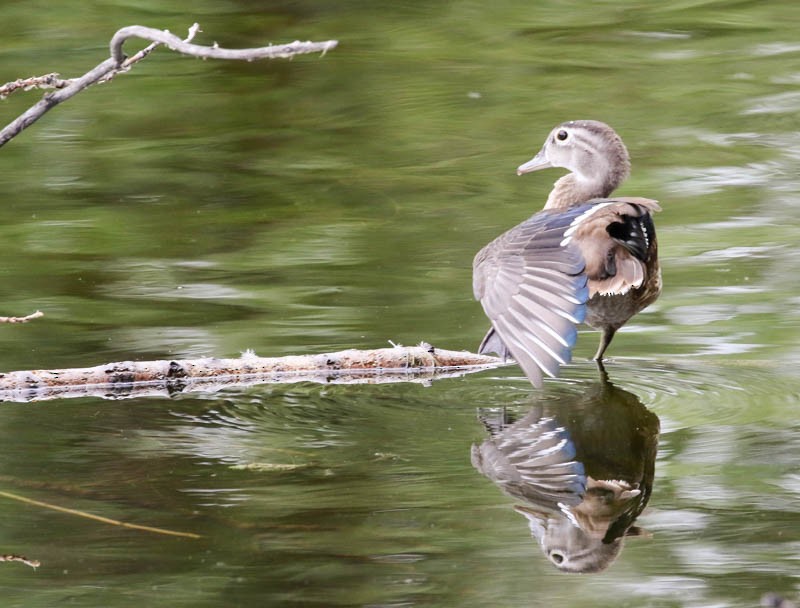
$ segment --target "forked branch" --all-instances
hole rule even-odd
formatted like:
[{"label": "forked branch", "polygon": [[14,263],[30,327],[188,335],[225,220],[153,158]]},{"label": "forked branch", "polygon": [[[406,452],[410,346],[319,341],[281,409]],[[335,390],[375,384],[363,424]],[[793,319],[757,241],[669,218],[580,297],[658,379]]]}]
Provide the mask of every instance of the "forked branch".
[{"label": "forked branch", "polygon": [[[126,71],[135,63],[147,56],[156,46],[161,44],[182,54],[203,58],[252,61],[262,59],[291,58],[296,55],[312,53],[325,53],[338,45],[336,39],[322,42],[298,41],[286,44],[244,49],[225,49],[215,44],[211,46],[198,45],[190,42],[199,30],[198,24],[194,24],[189,30],[188,36],[184,41],[167,31],[135,25],[122,28],[115,33],[110,42],[110,57],[82,76],[64,81],[56,74],[17,80],[0,86],[0,99],[20,89],[41,88],[55,88],[56,90],[45,94],[42,99],[0,131],[0,148],[54,107],[95,83],[107,81],[118,73]],[[128,60],[122,50],[124,43],[131,38],[147,39],[153,43]]]}]

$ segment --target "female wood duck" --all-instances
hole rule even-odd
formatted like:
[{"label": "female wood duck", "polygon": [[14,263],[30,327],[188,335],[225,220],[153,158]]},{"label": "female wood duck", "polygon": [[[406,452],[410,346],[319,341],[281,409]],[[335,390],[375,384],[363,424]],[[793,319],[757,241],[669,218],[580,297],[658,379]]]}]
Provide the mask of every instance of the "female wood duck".
[{"label": "female wood duck", "polygon": [[601,360],[616,331],[637,313],[657,299],[662,287],[655,229],[651,214],[661,210],[656,201],[631,197],[606,198],[627,178],[630,170],[629,152],[613,128],[599,121],[582,120],[563,123],[552,130],[538,154],[517,169],[518,175],[551,167],[562,167],[571,171],[556,181],[544,209],[492,241],[476,255],[473,266],[474,291],[492,324],[478,351],[514,358],[534,385],[541,387],[543,374],[556,377],[560,365],[568,362],[577,337],[575,325],[583,321],[603,332],[594,360]]}]

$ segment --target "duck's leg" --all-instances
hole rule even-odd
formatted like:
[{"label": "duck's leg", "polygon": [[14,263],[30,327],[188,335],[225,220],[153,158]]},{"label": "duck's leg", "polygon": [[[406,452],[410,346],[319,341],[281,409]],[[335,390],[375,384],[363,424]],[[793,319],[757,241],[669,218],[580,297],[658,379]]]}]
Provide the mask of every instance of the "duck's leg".
[{"label": "duck's leg", "polygon": [[609,381],[607,372],[603,363],[601,359],[596,359],[595,361],[600,377],[600,381],[602,386],[604,387],[610,384]]},{"label": "duck's leg", "polygon": [[602,337],[597,351],[593,358],[596,361],[602,361],[604,353],[610,344],[616,332],[616,328],[609,326],[605,326],[602,330]]}]

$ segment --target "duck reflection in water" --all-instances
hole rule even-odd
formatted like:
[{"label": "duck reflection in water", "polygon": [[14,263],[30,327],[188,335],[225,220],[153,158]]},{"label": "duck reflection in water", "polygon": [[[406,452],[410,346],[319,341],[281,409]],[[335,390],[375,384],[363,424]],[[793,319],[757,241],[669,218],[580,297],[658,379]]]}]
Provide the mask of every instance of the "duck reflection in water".
[{"label": "duck reflection in water", "polygon": [[589,386],[585,393],[566,397],[554,402],[537,406],[516,420],[504,409],[481,409],[478,416],[491,436],[481,444],[472,446],[471,458],[473,466],[511,496],[526,503],[513,508],[526,517],[532,534],[549,560],[560,570],[577,573],[599,572],[604,570],[619,556],[625,536],[638,536],[644,532],[633,524],[647,504],[651,495],[659,429],[659,418],[647,409],[634,394],[614,386],[609,380],[600,364],[600,381]]}]

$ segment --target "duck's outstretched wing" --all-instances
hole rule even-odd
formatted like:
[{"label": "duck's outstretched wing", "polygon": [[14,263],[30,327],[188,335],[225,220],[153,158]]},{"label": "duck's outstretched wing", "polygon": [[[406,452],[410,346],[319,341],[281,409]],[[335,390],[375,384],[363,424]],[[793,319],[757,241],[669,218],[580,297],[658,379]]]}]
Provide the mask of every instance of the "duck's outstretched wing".
[{"label": "duck's outstretched wing", "polygon": [[481,303],[492,324],[492,328],[481,345],[479,352],[496,352],[502,356],[511,355],[536,387],[542,386],[543,373],[556,376],[560,365],[568,362],[577,337],[575,325],[583,320],[589,293],[583,257],[579,247],[574,244],[563,245],[565,233],[576,219],[592,207],[586,204],[564,212],[540,212],[497,238],[478,253],[473,264],[473,284],[475,296]]},{"label": "duck's outstretched wing", "polygon": [[476,296],[493,325],[478,349],[482,353],[493,352],[514,358],[534,385],[541,386],[544,374],[556,376],[561,365],[569,362],[577,336],[576,325],[584,320],[587,300],[596,293],[608,294],[623,293],[643,283],[646,270],[643,254],[656,239],[649,213],[658,210],[658,204],[647,199],[617,198],[595,200],[566,210],[542,211],[497,238],[478,253],[473,263],[473,285]]}]

